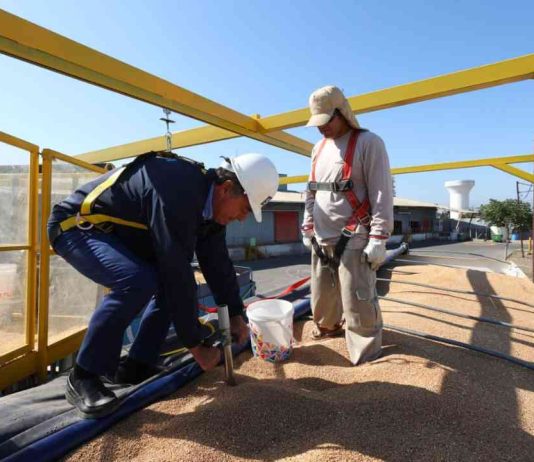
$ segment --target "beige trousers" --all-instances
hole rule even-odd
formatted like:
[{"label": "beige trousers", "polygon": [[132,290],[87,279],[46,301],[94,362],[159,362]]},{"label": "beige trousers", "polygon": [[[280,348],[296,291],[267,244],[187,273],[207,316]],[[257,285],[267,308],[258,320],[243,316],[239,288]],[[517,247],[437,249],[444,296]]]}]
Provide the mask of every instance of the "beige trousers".
[{"label": "beige trousers", "polygon": [[[311,304],[314,322],[321,327],[331,329],[345,318],[345,338],[351,362],[356,365],[373,359],[380,355],[382,340],[382,318],[376,292],[376,272],[372,271],[368,263],[361,263],[362,250],[354,250],[346,249],[343,253],[338,271],[333,274],[328,267],[324,267],[316,254],[312,250],[311,287]],[[331,257],[334,246],[322,246],[323,251]]]}]

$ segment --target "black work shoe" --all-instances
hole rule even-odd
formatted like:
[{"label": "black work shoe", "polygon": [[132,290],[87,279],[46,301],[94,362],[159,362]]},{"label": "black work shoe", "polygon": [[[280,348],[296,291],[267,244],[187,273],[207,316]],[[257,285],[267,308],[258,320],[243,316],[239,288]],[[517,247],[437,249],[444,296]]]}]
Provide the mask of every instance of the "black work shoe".
[{"label": "black work shoe", "polygon": [[152,365],[141,362],[129,357],[128,357],[119,364],[115,377],[115,383],[122,384],[130,384],[135,385],[141,383],[150,378],[164,371],[166,367],[160,366]]},{"label": "black work shoe", "polygon": [[65,394],[67,401],[78,409],[84,418],[97,418],[102,417],[111,413],[118,407],[119,401],[113,392],[106,388],[98,376],[94,376],[87,378],[76,378],[74,372],[71,372],[67,380],[66,392]]}]

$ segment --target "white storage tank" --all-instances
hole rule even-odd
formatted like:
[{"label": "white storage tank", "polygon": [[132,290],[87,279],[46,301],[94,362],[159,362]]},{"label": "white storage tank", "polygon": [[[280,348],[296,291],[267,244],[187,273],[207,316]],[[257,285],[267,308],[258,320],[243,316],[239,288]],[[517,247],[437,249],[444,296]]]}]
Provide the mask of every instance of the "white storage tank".
[{"label": "white storage tank", "polygon": [[459,219],[459,211],[469,210],[469,193],[475,184],[475,180],[455,180],[445,182],[444,186],[448,189],[450,197],[450,206],[451,212],[450,217],[453,219]]}]

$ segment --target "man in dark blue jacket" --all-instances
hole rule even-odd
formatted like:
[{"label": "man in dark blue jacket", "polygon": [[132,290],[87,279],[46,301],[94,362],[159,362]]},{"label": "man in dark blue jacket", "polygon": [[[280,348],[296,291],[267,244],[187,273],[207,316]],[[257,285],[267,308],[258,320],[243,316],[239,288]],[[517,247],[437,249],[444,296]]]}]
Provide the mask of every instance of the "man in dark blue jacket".
[{"label": "man in dark blue jacket", "polygon": [[168,153],[150,153],[140,156],[127,166],[107,173],[81,187],[53,208],[48,225],[49,239],[55,251],[81,273],[110,290],[92,316],[73,370],[68,379],[65,397],[87,417],[100,417],[113,411],[118,404],[116,396],[102,384],[100,375],[113,376],[118,367],[124,331],[137,314],[146,306],[138,333],[125,362],[121,363],[118,373],[119,379],[131,383],[141,382],[157,371],[156,364],[162,344],[171,323],[180,339],[203,369],[210,370],[221,361],[219,349],[202,344],[208,334],[198,320],[198,306],[195,281],[191,264],[195,252],[201,269],[217,303],[228,305],[231,319],[231,330],[240,343],[246,342],[248,328],[242,317],[243,308],[235,273],[225,242],[225,226],[232,221],[245,219],[249,212],[253,212],[257,221],[261,221],[261,207],[275,194],[278,183],[278,173],[270,160],[258,154],[247,154],[228,159],[222,167],[205,171],[201,164]]}]

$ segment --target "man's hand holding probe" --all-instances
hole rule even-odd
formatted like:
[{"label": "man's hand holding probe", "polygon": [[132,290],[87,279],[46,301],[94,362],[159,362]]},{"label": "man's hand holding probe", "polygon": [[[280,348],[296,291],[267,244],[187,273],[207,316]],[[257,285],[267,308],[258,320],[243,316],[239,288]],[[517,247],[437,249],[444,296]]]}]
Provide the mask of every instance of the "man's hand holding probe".
[{"label": "man's hand holding probe", "polygon": [[[222,361],[222,354],[220,349],[216,347],[201,344],[189,349],[195,360],[204,371],[208,371],[216,367]],[[238,315],[231,318],[230,320],[231,334],[236,339],[237,343],[242,344],[247,341],[249,334],[249,329],[242,316]]]}]

